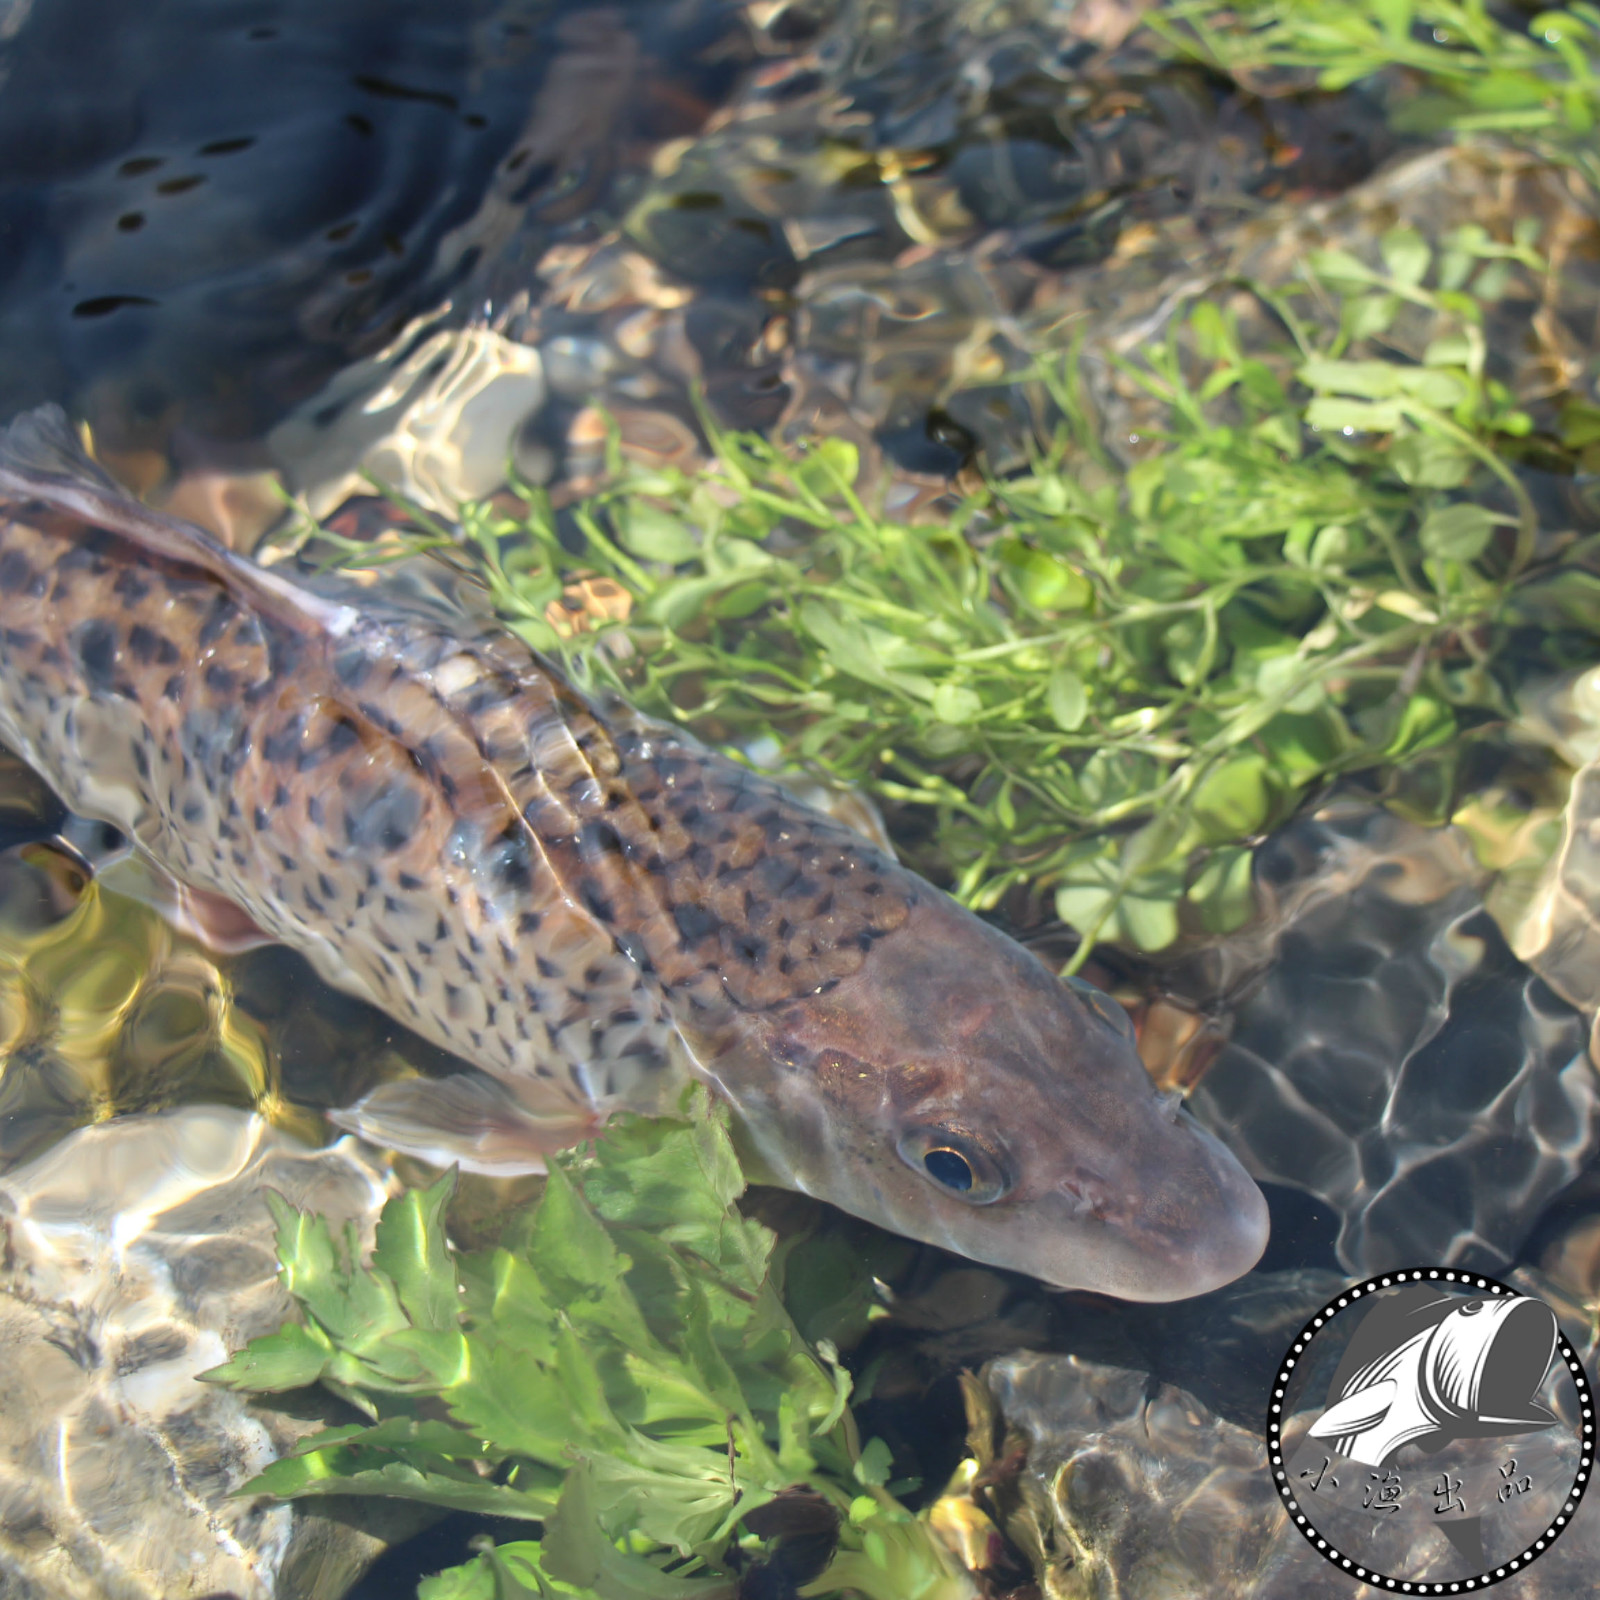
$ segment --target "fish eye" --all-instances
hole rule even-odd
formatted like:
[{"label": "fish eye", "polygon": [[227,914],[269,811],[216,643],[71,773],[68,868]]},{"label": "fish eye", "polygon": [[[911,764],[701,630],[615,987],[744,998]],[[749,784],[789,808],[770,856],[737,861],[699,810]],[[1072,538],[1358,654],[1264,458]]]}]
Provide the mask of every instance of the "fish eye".
[{"label": "fish eye", "polygon": [[933,1178],[947,1188],[962,1193],[970,1191],[974,1182],[974,1175],[967,1159],[954,1149],[937,1148],[927,1151],[923,1158],[923,1166]]},{"label": "fish eye", "polygon": [[962,1130],[936,1124],[909,1129],[902,1137],[897,1148],[902,1160],[946,1193],[974,1205],[988,1204],[1000,1198],[1010,1186],[998,1158],[977,1138]]},{"label": "fish eye", "polygon": [[1089,982],[1075,975],[1064,976],[1062,981],[1076,993],[1098,1017],[1116,1032],[1130,1041],[1137,1040],[1132,1021],[1124,1008],[1109,995]]}]

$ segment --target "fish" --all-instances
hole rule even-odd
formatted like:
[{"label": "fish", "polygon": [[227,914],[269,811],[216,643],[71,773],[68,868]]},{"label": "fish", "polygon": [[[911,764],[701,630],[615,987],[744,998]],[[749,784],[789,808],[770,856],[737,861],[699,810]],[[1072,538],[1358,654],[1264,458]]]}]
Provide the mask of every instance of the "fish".
[{"label": "fish", "polygon": [[1125,1011],[1091,984],[1066,979],[862,835],[680,729],[590,698],[492,614],[396,591],[286,576],[135,500],[97,467],[57,407],[22,414],[0,434],[0,738],[43,774],[72,809],[120,828],[156,868],[304,955],[320,975],[464,1060],[463,1072],[384,1085],[335,1119],[375,1143],[480,1172],[534,1171],[553,1152],[601,1134],[614,1113],[670,1114],[695,1081],[724,1102],[750,1177],[810,1194],[891,1231],[1064,1288],[1156,1302],[1201,1294],[1250,1270],[1267,1242],[1267,1204],[1236,1158],[1143,1070]]}]

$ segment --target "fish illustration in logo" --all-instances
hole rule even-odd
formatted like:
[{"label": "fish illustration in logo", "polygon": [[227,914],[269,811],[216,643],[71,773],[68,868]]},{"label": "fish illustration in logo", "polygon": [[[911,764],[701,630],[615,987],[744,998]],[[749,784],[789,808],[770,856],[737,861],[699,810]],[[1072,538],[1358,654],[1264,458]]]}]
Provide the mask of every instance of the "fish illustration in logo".
[{"label": "fish illustration in logo", "polygon": [[1557,1419],[1533,1399],[1548,1371],[1558,1335],[1554,1315],[1541,1301],[1514,1295],[1468,1298],[1420,1285],[1378,1299],[1359,1326],[1329,1388],[1330,1404],[1307,1431],[1339,1454],[1374,1468],[1388,1466],[1402,1446],[1411,1442],[1430,1453],[1457,1439],[1520,1434],[1548,1428]]}]

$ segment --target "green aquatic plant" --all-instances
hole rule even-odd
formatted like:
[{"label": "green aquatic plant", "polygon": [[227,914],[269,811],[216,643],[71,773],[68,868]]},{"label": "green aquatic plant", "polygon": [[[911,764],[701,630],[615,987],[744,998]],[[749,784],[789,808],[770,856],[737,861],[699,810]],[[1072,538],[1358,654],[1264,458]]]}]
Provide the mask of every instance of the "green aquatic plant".
[{"label": "green aquatic plant", "polygon": [[1511,134],[1547,138],[1567,156],[1594,165],[1588,139],[1600,114],[1600,8],[1584,0],[1521,18],[1481,0],[1360,0],[1331,6],[1316,0],[1250,0],[1222,6],[1211,0],[1175,0],[1150,13],[1144,22],[1179,54],[1251,86],[1270,73],[1310,73],[1321,88],[1337,91],[1397,68],[1407,80],[1394,96],[1393,119],[1402,131]]},{"label": "green aquatic plant", "polygon": [[[1063,425],[1025,473],[1001,480],[970,479],[914,522],[895,517],[866,486],[856,447],[838,438],[793,448],[707,426],[715,459],[699,471],[639,467],[613,446],[605,487],[560,514],[540,489],[461,509],[459,527],[434,533],[472,559],[507,622],[593,689],[616,689],[647,711],[683,721],[733,754],[860,787],[901,815],[912,863],[982,910],[1014,889],[1045,897],[1080,936],[1079,963],[1100,938],[1158,951],[1188,929],[1225,932],[1251,915],[1250,846],[1321,784],[1355,770],[1387,775],[1427,757],[1441,806],[1464,738],[1508,709],[1492,646],[1514,596],[1535,571],[1536,518],[1512,461],[1534,424],[1488,371],[1483,305],[1545,271],[1529,234],[1501,242],[1468,225],[1433,245],[1406,228],[1386,234],[1374,263],[1334,249],[1311,255],[1302,283],[1252,294],[1259,315],[1247,340],[1228,301],[1237,284],[1197,298],[1117,376],[1151,414],[1130,463],[1107,455],[1079,353],[1039,365]],[[1431,330],[1419,360],[1389,341],[1408,317]],[[601,615],[582,596],[599,579],[625,599]]]},{"label": "green aquatic plant", "polygon": [[830,1345],[809,1348],[786,1311],[774,1265],[774,1234],[736,1208],[745,1184],[726,1130],[726,1112],[695,1090],[684,1099],[686,1120],[619,1118],[602,1140],[556,1159],[540,1200],[508,1225],[495,1249],[456,1251],[445,1234],[454,1175],[388,1202],[368,1262],[353,1234],[337,1240],[325,1222],[272,1197],[282,1278],[303,1318],[247,1346],[205,1378],[249,1394],[274,1394],[322,1383],[369,1419],[317,1432],[238,1491],[292,1499],[324,1494],[389,1496],[538,1524],[537,1537],[483,1550],[471,1563],[425,1581],[421,1600],[496,1600],[557,1595],[602,1600],[733,1600],[740,1571],[771,1556],[771,1529],[755,1515],[802,1495],[832,1511],[839,1533],[831,1564],[804,1592],[823,1598],[847,1589],[873,1600],[966,1600],[975,1591],[931,1535],[889,1492],[890,1452],[876,1439],[861,1445],[848,1405],[851,1383]]}]

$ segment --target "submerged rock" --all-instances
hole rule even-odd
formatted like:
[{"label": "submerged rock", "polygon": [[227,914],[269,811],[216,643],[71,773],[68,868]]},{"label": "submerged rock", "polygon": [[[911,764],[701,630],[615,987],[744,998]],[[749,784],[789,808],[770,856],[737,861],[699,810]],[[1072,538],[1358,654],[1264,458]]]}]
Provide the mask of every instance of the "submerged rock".
[{"label": "submerged rock", "polygon": [[1377,809],[1353,804],[1329,808],[1295,822],[1261,849],[1256,873],[1276,904],[1265,929],[1217,946],[1208,969],[1211,984],[1226,987],[1251,968],[1260,973],[1234,1012],[1233,1033],[1194,1092],[1189,1105],[1236,1153],[1258,1179],[1309,1191],[1339,1215],[1339,1261],[1359,1276],[1420,1262],[1492,1270],[1512,1260],[1544,1208],[1600,1148],[1600,1089],[1580,1014],[1513,956],[1482,902],[1483,875],[1455,830],[1422,828]]},{"label": "submerged rock", "polygon": [[319,1152],[304,1147],[246,1111],[197,1106],[82,1129],[0,1181],[0,1345],[9,1379],[0,1391],[0,1592],[45,1600],[165,1600],[229,1594],[241,1600],[329,1600],[343,1591],[384,1542],[347,1513],[334,1522],[266,1499],[230,1499],[233,1492],[314,1425],[252,1406],[233,1393],[194,1381],[250,1339],[275,1330],[292,1308],[278,1275],[266,1190],[355,1229],[365,1246],[386,1193],[383,1180],[350,1140]]},{"label": "submerged rock", "polygon": [[[1004,1447],[1016,1473],[1012,1495],[999,1497],[1006,1531],[1020,1548],[1031,1551],[1045,1600],[1363,1600],[1386,1591],[1353,1582],[1308,1544],[1277,1499],[1261,1433],[1221,1418],[1190,1393],[1140,1371],[1063,1356],[1020,1354],[990,1363],[982,1377],[1003,1421]],[[1600,1551],[1600,1502],[1590,1495],[1556,1544],[1515,1581],[1524,1600],[1554,1600],[1589,1592]],[[1378,1523],[1367,1557],[1395,1572],[1411,1556],[1414,1531],[1404,1531],[1406,1546],[1383,1550],[1387,1524]],[[1309,1410],[1292,1418],[1284,1431],[1294,1441],[1317,1413]]]}]

